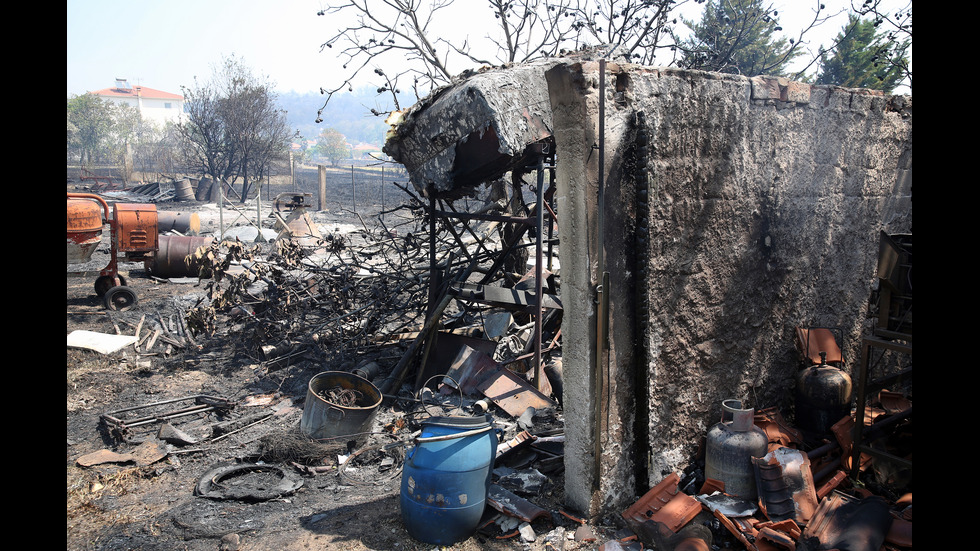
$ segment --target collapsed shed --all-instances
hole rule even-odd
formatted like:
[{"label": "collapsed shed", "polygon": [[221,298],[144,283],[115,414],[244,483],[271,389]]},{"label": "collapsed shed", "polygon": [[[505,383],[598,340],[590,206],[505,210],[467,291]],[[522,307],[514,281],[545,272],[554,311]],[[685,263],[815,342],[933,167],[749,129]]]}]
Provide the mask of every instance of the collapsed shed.
[{"label": "collapsed shed", "polygon": [[[870,324],[865,313],[875,285],[880,234],[911,234],[911,98],[868,91],[809,85],[772,77],[747,77],[645,67],[581,55],[483,71],[439,91],[410,109],[391,133],[384,151],[406,166],[415,187],[429,199],[430,213],[438,213],[438,202],[466,195],[470,187],[511,174],[537,173],[537,216],[547,208],[543,197],[551,190],[559,224],[566,448],[566,500],[589,514],[624,508],[637,495],[685,465],[724,399],[734,398],[758,404],[786,404],[797,366],[792,345],[795,326],[841,327],[846,356],[856,358]],[[544,226],[536,216],[537,252]],[[542,297],[540,276],[535,296]],[[430,304],[442,302],[433,292]]]}]

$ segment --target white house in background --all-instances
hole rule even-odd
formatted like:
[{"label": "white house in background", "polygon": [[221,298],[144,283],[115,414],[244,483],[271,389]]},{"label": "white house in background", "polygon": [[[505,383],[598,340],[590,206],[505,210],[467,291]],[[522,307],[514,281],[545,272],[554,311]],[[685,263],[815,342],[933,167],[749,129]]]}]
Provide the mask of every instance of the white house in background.
[{"label": "white house in background", "polygon": [[126,79],[116,79],[115,87],[89,92],[106,100],[129,105],[138,109],[144,120],[149,120],[161,126],[169,121],[178,122],[183,117],[184,105],[184,96],[137,85],[131,86]]}]

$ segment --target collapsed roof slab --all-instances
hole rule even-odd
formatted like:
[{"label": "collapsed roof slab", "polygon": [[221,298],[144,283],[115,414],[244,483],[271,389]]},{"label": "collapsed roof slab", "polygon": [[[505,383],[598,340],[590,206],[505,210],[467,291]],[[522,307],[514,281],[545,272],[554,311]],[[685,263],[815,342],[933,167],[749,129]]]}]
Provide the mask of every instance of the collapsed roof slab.
[{"label": "collapsed roof slab", "polygon": [[464,194],[467,188],[501,175],[523,162],[527,146],[551,137],[551,115],[545,71],[557,61],[547,60],[529,64],[481,72],[437,91],[411,108],[389,134],[383,151],[406,167],[414,185],[424,192],[431,190],[441,196]]}]

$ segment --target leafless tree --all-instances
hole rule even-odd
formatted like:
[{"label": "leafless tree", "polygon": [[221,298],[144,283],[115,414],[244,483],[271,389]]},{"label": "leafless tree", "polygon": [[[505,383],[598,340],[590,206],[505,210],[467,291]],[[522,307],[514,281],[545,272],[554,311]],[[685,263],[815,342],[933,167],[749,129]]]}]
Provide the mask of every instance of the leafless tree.
[{"label": "leafless tree", "polygon": [[241,201],[247,198],[252,182],[264,175],[270,164],[287,155],[286,145],[292,134],[287,124],[285,113],[279,106],[272,84],[254,76],[242,62],[232,57],[225,59],[221,67],[216,70],[211,81],[202,83],[196,80],[193,88],[183,90],[188,110],[187,119],[179,128],[186,144],[186,149],[194,164],[217,181],[234,181],[242,177]]},{"label": "leafless tree", "polygon": [[[866,0],[859,6],[852,0],[852,8],[854,12],[863,17],[868,17],[872,18],[879,30],[884,32],[888,41],[896,43],[902,43],[907,41],[910,46],[912,42],[912,1],[908,0],[907,4],[893,12],[883,9],[882,0]],[[884,62],[896,65],[904,74],[908,85],[911,90],[912,83],[911,50],[907,59],[901,55],[887,56]]]},{"label": "leafless tree", "polygon": [[[468,13],[475,32],[482,36],[454,41],[444,36],[454,4],[453,0],[346,0],[320,11],[328,20],[344,21],[321,46],[321,51],[332,50],[344,61],[345,73],[340,82],[322,90],[327,103],[335,93],[352,89],[354,80],[365,72],[372,72],[382,79],[378,93],[391,93],[397,110],[400,84],[408,81],[418,99],[437,87],[451,82],[455,76],[475,66],[522,62],[588,46],[608,45],[640,63],[651,63],[658,51],[673,45],[673,27],[678,21],[670,15],[688,0],[484,0],[485,18],[478,12]],[[399,67],[399,72],[392,72],[391,67]]]},{"label": "leafless tree", "polygon": [[228,137],[225,120],[221,115],[221,99],[217,90],[211,83],[198,81],[195,77],[195,84],[192,88],[182,87],[185,99],[186,119],[178,127],[183,153],[189,165],[197,168],[217,182],[228,180],[233,173],[233,169],[238,163],[236,151]]}]

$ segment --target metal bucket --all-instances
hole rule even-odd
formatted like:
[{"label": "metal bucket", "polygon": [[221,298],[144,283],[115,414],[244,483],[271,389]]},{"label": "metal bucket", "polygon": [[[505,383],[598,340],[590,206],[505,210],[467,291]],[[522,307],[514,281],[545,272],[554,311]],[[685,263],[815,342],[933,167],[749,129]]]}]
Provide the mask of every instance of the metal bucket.
[{"label": "metal bucket", "polygon": [[[329,371],[317,374],[310,381],[300,425],[301,432],[314,439],[323,439],[351,435],[357,441],[359,435],[369,431],[382,401],[382,393],[369,381],[351,373],[343,372]],[[346,401],[342,404],[333,402],[324,397],[324,392],[337,388],[356,393],[359,397],[350,404]]]}]

